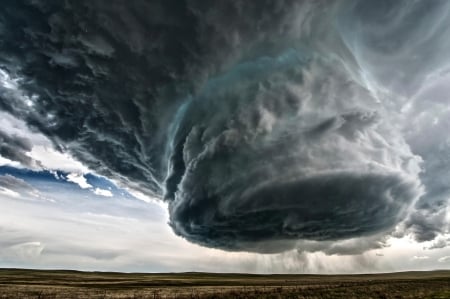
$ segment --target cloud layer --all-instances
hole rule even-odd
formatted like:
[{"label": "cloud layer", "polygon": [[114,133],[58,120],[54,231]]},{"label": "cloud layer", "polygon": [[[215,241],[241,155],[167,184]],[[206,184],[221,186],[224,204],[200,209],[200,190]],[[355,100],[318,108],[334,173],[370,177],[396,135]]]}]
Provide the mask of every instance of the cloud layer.
[{"label": "cloud layer", "polygon": [[[447,1],[354,1],[219,1],[155,1],[111,2],[99,0],[75,2],[10,0],[0,14],[0,108],[26,121],[29,125],[45,134],[57,148],[70,153],[90,168],[131,188],[169,202],[170,224],[176,233],[197,244],[224,249],[264,252],[279,252],[298,246],[297,240],[328,243],[332,241],[375,236],[393,231],[397,224],[404,221],[397,234],[415,232],[417,240],[429,240],[445,230],[446,212],[450,191],[445,177],[450,167],[444,158],[450,151],[450,144],[444,135],[448,110],[446,97],[425,105],[440,93],[437,87],[448,70],[449,17],[450,5]],[[30,150],[25,141],[3,133],[0,137],[0,148],[17,147],[19,153]],[[22,156],[1,155],[25,163]],[[435,133],[444,138],[428,137]],[[436,156],[437,145],[442,155]],[[436,173],[445,178],[436,180]]]}]

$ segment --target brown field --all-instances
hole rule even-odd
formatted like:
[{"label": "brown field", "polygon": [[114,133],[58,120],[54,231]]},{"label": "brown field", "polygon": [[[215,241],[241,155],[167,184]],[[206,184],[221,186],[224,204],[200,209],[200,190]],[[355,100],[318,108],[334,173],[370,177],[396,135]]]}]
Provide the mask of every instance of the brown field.
[{"label": "brown field", "polygon": [[93,272],[24,270],[13,269],[0,269],[0,298],[37,298],[41,299],[72,298],[145,298],[153,299],[160,298],[275,298],[388,298],[450,298],[450,271],[412,272],[385,274],[363,275],[261,275],[235,274],[186,273],[168,274],[137,274]]}]

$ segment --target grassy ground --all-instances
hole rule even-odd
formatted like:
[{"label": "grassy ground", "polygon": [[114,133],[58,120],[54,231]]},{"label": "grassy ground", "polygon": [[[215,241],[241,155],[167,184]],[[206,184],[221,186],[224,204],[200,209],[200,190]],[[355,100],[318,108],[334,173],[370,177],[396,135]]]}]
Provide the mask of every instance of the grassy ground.
[{"label": "grassy ground", "polygon": [[0,298],[26,298],[52,299],[61,298],[67,299],[74,298],[154,298],[199,298],[301,298],[359,298],[450,298],[450,271],[412,272],[370,275],[341,275],[335,276],[313,275],[256,275],[234,274],[186,273],[172,274],[136,274],[64,271],[44,271],[9,269],[0,269]]}]

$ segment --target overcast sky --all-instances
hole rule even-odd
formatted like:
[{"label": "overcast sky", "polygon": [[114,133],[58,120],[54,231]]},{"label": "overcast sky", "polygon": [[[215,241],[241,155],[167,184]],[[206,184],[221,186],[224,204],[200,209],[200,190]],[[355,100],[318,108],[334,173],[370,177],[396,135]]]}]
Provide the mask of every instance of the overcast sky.
[{"label": "overcast sky", "polygon": [[153,272],[188,271],[280,273],[352,273],[442,269],[450,266],[450,139],[448,135],[450,127],[450,1],[440,0],[239,1],[81,1],[7,0],[0,14],[0,263],[0,267],[51,268]]}]

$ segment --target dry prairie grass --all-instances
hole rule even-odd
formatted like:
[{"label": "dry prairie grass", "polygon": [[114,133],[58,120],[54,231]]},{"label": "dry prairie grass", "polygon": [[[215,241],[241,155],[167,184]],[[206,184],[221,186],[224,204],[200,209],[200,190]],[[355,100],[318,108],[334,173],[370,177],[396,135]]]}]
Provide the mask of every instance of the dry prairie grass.
[{"label": "dry prairie grass", "polygon": [[256,275],[234,274],[185,273],[175,274],[134,274],[112,273],[90,273],[71,271],[42,271],[5,269],[0,271],[0,298],[49,299],[93,298],[98,299],[141,298],[156,299],[169,298],[190,299],[237,298],[247,299],[260,298],[321,298],[344,298],[348,299],[357,298],[384,298],[389,299],[412,298],[450,298],[450,271],[415,272],[369,275],[342,275],[334,276],[312,275]]}]

